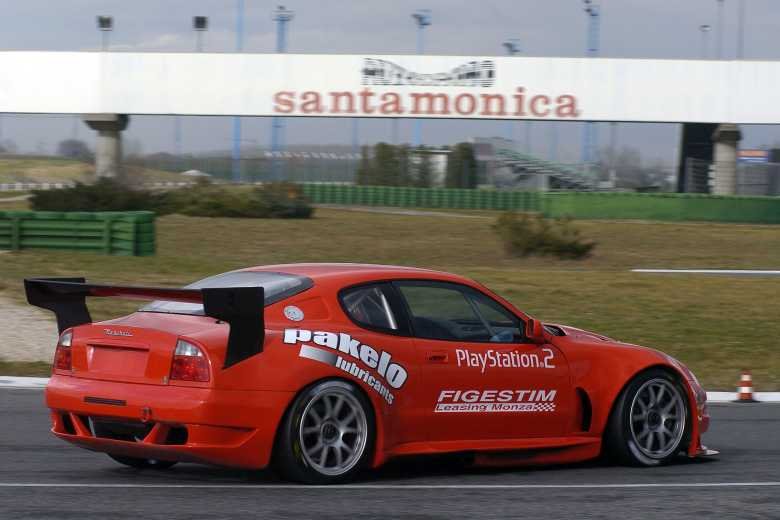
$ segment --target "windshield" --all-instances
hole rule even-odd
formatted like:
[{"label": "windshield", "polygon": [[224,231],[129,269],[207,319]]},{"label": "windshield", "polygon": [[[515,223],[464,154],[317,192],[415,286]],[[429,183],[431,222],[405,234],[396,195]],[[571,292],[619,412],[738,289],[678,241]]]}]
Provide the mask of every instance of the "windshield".
[{"label": "windshield", "polygon": [[[264,287],[265,305],[267,306],[304,291],[313,285],[312,280],[305,277],[286,273],[258,271],[236,271],[225,273],[200,280],[185,287],[189,289],[243,287]],[[158,300],[146,305],[139,310],[143,312],[155,312],[179,314],[204,315],[203,304],[180,302],[175,302]]]}]

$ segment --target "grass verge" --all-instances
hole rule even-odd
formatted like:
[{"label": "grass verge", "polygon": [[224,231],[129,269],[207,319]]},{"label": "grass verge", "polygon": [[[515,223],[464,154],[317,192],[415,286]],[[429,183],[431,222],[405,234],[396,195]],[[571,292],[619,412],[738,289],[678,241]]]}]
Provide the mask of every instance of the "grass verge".
[{"label": "grass verge", "polygon": [[23,377],[49,377],[51,373],[52,368],[50,363],[42,362],[17,362],[0,360],[0,375]]},{"label": "grass verge", "polygon": [[[27,251],[0,255],[0,287],[7,287],[3,294],[22,303],[21,279],[30,275],[65,276],[86,275],[89,279],[143,284],[179,286],[211,274],[252,265],[297,262],[365,262],[419,266],[455,272],[474,278],[512,300],[518,307],[546,321],[558,322],[597,331],[617,339],[658,348],[688,364],[708,389],[733,390],[742,368],[752,368],[757,391],[780,390],[780,362],[775,339],[780,336],[780,278],[749,278],[635,274],[627,271],[634,267],[768,269],[780,266],[780,226],[691,223],[577,222],[584,238],[598,243],[591,258],[581,261],[507,257],[491,226],[493,219],[395,215],[319,209],[312,220],[219,219],[173,216],[158,219],[158,256],[141,258],[117,257],[62,251]],[[94,317],[103,319],[134,310],[137,304],[115,300],[95,300],[92,305]]]},{"label": "grass verge", "polygon": [[[94,178],[95,169],[93,164],[73,159],[54,157],[15,156],[0,158],[0,183],[13,183],[20,182],[33,183],[56,182],[88,182]],[[188,180],[177,173],[173,172],[141,167],[137,165],[127,164],[124,168],[127,176],[140,182],[148,182],[181,181]]]}]

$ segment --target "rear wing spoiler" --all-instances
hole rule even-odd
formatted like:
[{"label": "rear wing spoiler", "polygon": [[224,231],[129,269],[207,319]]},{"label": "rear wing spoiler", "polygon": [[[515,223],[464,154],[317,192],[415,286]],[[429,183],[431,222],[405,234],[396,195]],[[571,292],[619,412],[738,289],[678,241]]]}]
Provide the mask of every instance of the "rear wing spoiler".
[{"label": "rear wing spoiler", "polygon": [[129,299],[174,301],[203,304],[205,315],[228,323],[230,327],[224,369],[229,367],[254,355],[262,352],[265,332],[264,323],[264,287],[247,287],[184,289],[91,284],[83,278],[35,278],[24,280],[27,299],[30,304],[55,313],[60,334],[69,327],[93,323],[86,302],[86,297],[116,297]]}]

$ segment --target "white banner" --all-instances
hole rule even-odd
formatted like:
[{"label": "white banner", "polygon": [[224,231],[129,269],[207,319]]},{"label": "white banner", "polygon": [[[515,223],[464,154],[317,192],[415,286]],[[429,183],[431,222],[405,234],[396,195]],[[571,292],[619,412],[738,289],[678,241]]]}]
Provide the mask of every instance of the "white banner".
[{"label": "white banner", "polygon": [[0,112],[33,113],[95,113],[342,117],[381,117],[580,120],[655,122],[688,122],[780,124],[780,62],[598,59],[382,55],[324,55],[55,52],[0,52]]}]

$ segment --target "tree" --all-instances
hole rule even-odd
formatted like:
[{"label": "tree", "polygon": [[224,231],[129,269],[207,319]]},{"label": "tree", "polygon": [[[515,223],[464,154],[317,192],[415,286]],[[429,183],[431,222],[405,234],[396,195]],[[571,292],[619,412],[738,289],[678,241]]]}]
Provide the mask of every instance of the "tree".
[{"label": "tree", "polygon": [[58,155],[65,157],[82,160],[88,160],[92,158],[92,154],[85,142],[75,139],[67,139],[59,142],[57,150]]},{"label": "tree", "polygon": [[356,183],[359,185],[368,185],[372,184],[373,176],[374,178],[373,166],[370,155],[370,147],[366,145],[361,147],[361,159],[356,174]]},{"label": "tree", "polygon": [[478,183],[477,174],[477,164],[473,146],[469,143],[463,142],[458,144],[452,149],[447,162],[445,185],[449,188],[476,188]]},{"label": "tree", "polygon": [[399,164],[397,147],[383,142],[375,144],[374,157],[374,169],[375,175],[373,181],[374,184],[378,185],[393,186],[398,184]]},{"label": "tree", "polygon": [[402,186],[411,186],[413,183],[413,178],[411,164],[411,155],[409,146],[405,144],[404,145],[396,146],[396,154],[398,165],[398,172],[395,180],[397,185]]}]

